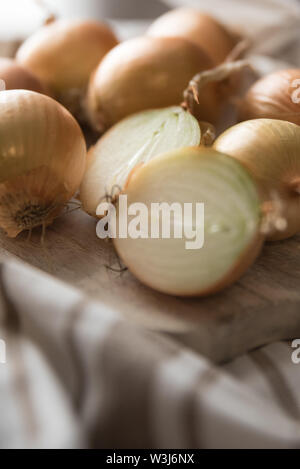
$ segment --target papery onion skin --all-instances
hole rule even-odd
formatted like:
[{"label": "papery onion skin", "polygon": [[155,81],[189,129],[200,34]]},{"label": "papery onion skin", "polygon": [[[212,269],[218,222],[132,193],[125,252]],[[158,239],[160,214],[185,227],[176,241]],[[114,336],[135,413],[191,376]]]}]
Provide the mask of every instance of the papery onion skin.
[{"label": "papery onion skin", "polygon": [[5,89],[8,90],[21,89],[33,91],[44,94],[47,94],[47,90],[46,88],[37,77],[35,77],[32,73],[12,59],[0,57],[0,80],[3,80],[5,84]]},{"label": "papery onion skin", "polygon": [[20,90],[0,92],[0,225],[5,231],[9,237],[15,237],[24,230],[30,230],[40,225],[47,226],[59,215],[65,205],[78,189],[83,176],[86,164],[86,146],[81,129],[69,112],[53,99],[35,92]]},{"label": "papery onion skin", "polygon": [[25,41],[18,51],[16,56],[18,61],[34,74],[51,89],[55,97],[62,101],[70,99],[69,94],[84,95],[91,74],[108,51],[118,44],[117,38],[108,26],[99,22],[75,20],[57,20],[43,27]]},{"label": "papery onion skin", "polygon": [[[163,202],[176,203],[203,202],[205,206],[207,229],[210,229],[210,222],[228,223],[221,235],[206,232],[203,249],[190,251],[184,249],[184,240],[166,239],[145,239],[115,238],[114,244],[121,259],[129,269],[141,282],[158,291],[172,295],[187,297],[211,295],[220,291],[235,282],[254,262],[261,250],[264,239],[260,232],[260,197],[254,182],[240,164],[236,165],[234,159],[212,150],[199,147],[182,149],[162,155],[137,169],[130,178],[125,193],[128,197],[128,206],[136,202],[146,204],[149,209],[151,203]],[[234,205],[228,213],[230,219],[228,221],[220,207],[226,198],[228,202]],[[243,201],[240,206],[236,196],[239,191]],[[218,212],[218,216],[214,220],[213,213],[214,207]],[[231,240],[226,239],[229,230]],[[217,240],[213,236],[221,236]],[[233,193],[228,197],[228,191]],[[240,236],[244,237],[241,243]],[[226,250],[230,249],[230,255]]]},{"label": "papery onion skin", "polygon": [[[183,92],[194,75],[202,70],[206,70],[212,68],[212,63],[208,56],[199,48],[188,40],[181,38],[162,38],[140,37],[125,42],[116,47],[106,55],[91,79],[88,96],[88,105],[92,122],[100,130],[106,129],[129,115],[145,110],[179,105],[183,99]],[[214,123],[219,113],[219,103],[215,91],[215,84],[206,87],[200,98],[200,104],[197,108],[197,118]]]},{"label": "papery onion skin", "polygon": [[218,151],[223,152],[237,159],[246,167],[256,180],[259,186],[265,202],[272,202],[275,196],[282,205],[282,215],[287,221],[287,229],[279,230],[271,230],[267,238],[273,241],[286,239],[300,232],[300,127],[290,122],[271,119],[255,119],[238,124],[224,132],[216,141],[213,146]]},{"label": "papery onion skin", "polygon": [[236,40],[226,28],[225,26],[209,15],[196,9],[184,7],[182,8],[174,9],[160,17],[150,26],[147,33],[149,36],[156,37],[179,36],[190,40],[203,49],[211,59],[216,66],[224,61],[233,49],[236,44]]},{"label": "papery onion skin", "polygon": [[80,196],[84,210],[92,216],[96,216],[97,205],[108,196],[114,202],[118,194],[122,191],[130,173],[136,166],[146,162],[167,151],[185,146],[200,145],[203,135],[205,140],[205,131],[210,131],[210,126],[206,123],[199,123],[195,118],[180,107],[176,106],[163,109],[146,111],[127,117],[114,126],[99,139],[95,146],[91,148],[88,154],[88,166],[80,190]]},{"label": "papery onion skin", "polygon": [[[259,118],[268,118],[273,119],[286,120],[295,124],[300,125],[300,93],[296,94],[300,87],[300,69],[290,69],[286,70],[277,71],[262,78],[253,84],[240,104],[239,109],[239,118],[241,121]],[[293,101],[293,96],[296,98]]]}]

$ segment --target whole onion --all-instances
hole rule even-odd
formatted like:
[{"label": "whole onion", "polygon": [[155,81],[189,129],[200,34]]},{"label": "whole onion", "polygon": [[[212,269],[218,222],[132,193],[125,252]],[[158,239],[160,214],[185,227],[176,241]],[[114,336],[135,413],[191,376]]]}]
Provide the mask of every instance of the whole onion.
[{"label": "whole onion", "polygon": [[[179,296],[203,296],[218,292],[238,279],[256,259],[262,246],[263,238],[260,232],[261,222],[260,196],[254,181],[243,167],[234,159],[210,149],[189,147],[173,151],[162,155],[139,167],[130,178],[123,194],[127,196],[128,207],[133,207],[137,204],[147,208],[147,224],[148,232],[142,230],[141,225],[133,225],[138,226],[136,235],[124,237],[118,232],[114,243],[120,257],[132,273],[143,283],[161,292]],[[158,215],[153,206],[162,203],[180,208],[183,215],[186,205],[191,203],[193,214],[192,218],[170,216],[171,228],[169,237],[162,237],[162,225],[170,213],[167,208],[162,207]],[[183,227],[183,220],[187,221],[187,226],[203,237],[203,244],[198,246],[189,246],[186,241],[191,241],[185,230],[183,236],[175,237],[174,232]],[[196,219],[196,203],[204,203],[204,218]],[[153,221],[159,222],[160,230],[153,237],[152,226]],[[124,220],[120,201],[117,208],[118,222]],[[127,216],[128,226],[136,222],[131,214]]]},{"label": "whole onion", "polygon": [[117,124],[101,137],[95,146],[90,149],[88,156],[88,166],[80,190],[80,195],[84,210],[92,216],[96,216],[97,207],[101,201],[107,198],[115,201],[118,195],[124,188],[131,172],[139,165],[148,161],[167,151],[188,146],[197,146],[201,144],[211,144],[215,136],[213,128],[205,123],[200,123],[189,113],[178,107],[171,107],[163,109],[145,111],[128,117]]},{"label": "whole onion", "polygon": [[239,112],[240,116],[240,120],[246,120],[260,118],[267,118],[285,120],[300,125],[300,69],[289,69],[275,72],[264,77],[259,80],[250,88],[245,97],[241,102]]},{"label": "whole onion", "polygon": [[150,27],[147,33],[149,36],[156,37],[179,36],[190,40],[203,49],[207,54],[215,65],[222,63],[230,54],[236,44],[236,40],[229,30],[213,17],[205,13],[193,8],[184,7],[172,10],[159,17]]},{"label": "whole onion", "polygon": [[256,119],[243,122],[225,131],[214,143],[214,148],[218,151],[223,152],[235,158],[246,167],[256,180],[264,199],[269,222],[265,232],[270,240],[278,240],[290,237],[300,231],[300,127],[290,122],[271,119]]},{"label": "whole onion", "polygon": [[17,60],[40,79],[52,92],[55,97],[75,113],[80,109],[81,102],[84,98],[90,75],[108,51],[118,43],[117,38],[108,26],[100,22],[76,20],[58,20],[46,25],[31,36],[24,42],[17,53]]},{"label": "whole onion", "polygon": [[12,59],[0,57],[0,78],[4,83],[3,88],[7,90],[19,89],[23,89],[37,92],[41,93],[46,94],[47,92],[46,88],[37,77],[25,68]]},{"label": "whole onion", "polygon": [[38,226],[47,226],[58,216],[66,204],[78,189],[83,176],[86,164],[86,147],[84,137],[78,124],[68,111],[51,98],[34,92],[21,90],[13,90],[0,92],[0,227],[5,230],[9,237],[15,237],[24,230],[30,230]]}]

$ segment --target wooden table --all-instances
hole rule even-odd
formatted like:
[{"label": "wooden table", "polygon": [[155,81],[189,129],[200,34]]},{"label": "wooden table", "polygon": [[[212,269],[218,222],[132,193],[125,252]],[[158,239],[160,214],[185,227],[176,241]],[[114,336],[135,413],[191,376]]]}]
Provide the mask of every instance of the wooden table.
[{"label": "wooden table", "polygon": [[232,287],[217,295],[204,299],[184,299],[167,296],[156,292],[144,286],[127,271],[119,273],[119,262],[111,243],[99,240],[96,236],[96,221],[79,210],[63,214],[47,231],[45,243],[41,245],[41,231],[36,229],[29,242],[26,234],[20,235],[16,240],[8,239],[1,233],[0,238],[0,254],[6,256],[12,255],[44,271],[85,291],[88,295],[121,312],[130,320],[138,323],[147,328],[168,334],[197,351],[202,353],[218,363],[226,361],[249,350],[276,340],[296,338],[300,336],[300,235],[284,242],[267,244],[255,265]]}]

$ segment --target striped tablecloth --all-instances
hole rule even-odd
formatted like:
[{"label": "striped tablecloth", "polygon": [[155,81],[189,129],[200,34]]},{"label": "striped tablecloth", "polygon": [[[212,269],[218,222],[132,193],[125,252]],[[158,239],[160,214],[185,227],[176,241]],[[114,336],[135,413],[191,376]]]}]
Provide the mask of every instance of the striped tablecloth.
[{"label": "striped tablecloth", "polygon": [[5,448],[215,448],[300,448],[300,364],[292,363],[297,351],[287,343],[277,343],[252,353],[222,367],[217,367],[201,356],[157,334],[146,331],[126,322],[117,312],[90,301],[78,291],[42,273],[14,260],[5,260],[0,265],[0,351],[0,376],[0,447]]}]

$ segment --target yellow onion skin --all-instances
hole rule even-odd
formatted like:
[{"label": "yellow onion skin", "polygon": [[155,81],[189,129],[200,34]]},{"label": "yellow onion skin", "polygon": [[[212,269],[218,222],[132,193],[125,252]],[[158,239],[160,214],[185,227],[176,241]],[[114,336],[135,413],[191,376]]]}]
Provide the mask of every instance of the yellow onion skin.
[{"label": "yellow onion skin", "polygon": [[[239,117],[241,121],[246,120],[260,118],[268,118],[273,119],[286,120],[295,124],[300,125],[300,94],[298,91],[298,102],[294,102],[293,98],[300,86],[300,69],[289,69],[275,72],[262,78],[252,85],[241,102],[239,108]],[[299,80],[297,85],[295,80]]]},{"label": "yellow onion skin", "polygon": [[287,222],[286,228],[281,230],[273,229],[268,235],[268,239],[272,241],[282,240],[291,237],[300,231],[300,127],[290,122],[271,119],[255,119],[238,124],[224,132],[214,143],[213,148],[218,151],[223,152],[237,159],[246,167],[256,180],[260,188],[264,202],[270,203],[278,201],[281,208],[281,214]]},{"label": "yellow onion skin", "polygon": [[6,232],[9,237],[15,237],[24,230],[29,230],[40,225],[47,226],[59,215],[65,205],[78,189],[83,176],[86,164],[86,144],[81,130],[77,122],[65,108],[51,98],[34,92],[21,90],[13,90],[0,92],[0,227]]},{"label": "yellow onion skin", "polygon": [[147,33],[149,36],[156,37],[179,36],[190,40],[205,51],[215,65],[218,65],[224,61],[233,49],[236,44],[236,40],[226,28],[225,26],[209,15],[196,9],[184,7],[172,10],[159,17],[150,27]]},{"label": "yellow onion skin", "polygon": [[23,89],[33,91],[44,94],[47,94],[47,89],[36,76],[12,59],[0,57],[0,80],[3,80],[5,85],[5,90]]},{"label": "yellow onion skin", "polygon": [[68,99],[70,100],[69,94],[79,95],[85,92],[91,74],[109,50],[119,43],[109,26],[99,22],[75,20],[58,20],[43,27],[25,41],[17,52],[17,60],[35,75],[52,90],[54,96],[63,102]]},{"label": "yellow onion skin", "polygon": [[[113,241],[119,256],[131,272],[144,284],[160,292],[172,295],[186,297],[207,296],[216,293],[229,286],[241,277],[259,255],[264,239],[260,232],[260,197],[255,183],[242,166],[233,159],[214,150],[198,147],[188,147],[162,155],[137,168],[130,177],[124,193],[128,198],[128,207],[137,203],[142,203],[147,206],[149,217],[151,213],[151,204],[164,202],[169,204],[204,203],[205,213],[204,227],[206,232],[202,249],[186,250],[184,239],[165,239],[152,237],[132,239],[117,236]],[[148,217],[148,223],[150,227],[152,222]]]},{"label": "yellow onion skin", "polygon": [[[89,86],[88,99],[89,112],[94,126],[100,130],[108,128],[127,116],[144,110],[167,107],[180,104],[183,99],[183,93],[190,81],[196,73],[212,68],[212,63],[208,56],[199,48],[188,40],[181,38],[162,38],[140,37],[124,42],[108,53],[93,75]],[[199,99],[201,103],[195,107],[195,116],[203,121],[214,122],[219,114],[219,104],[215,89],[215,84],[208,84]]]}]

